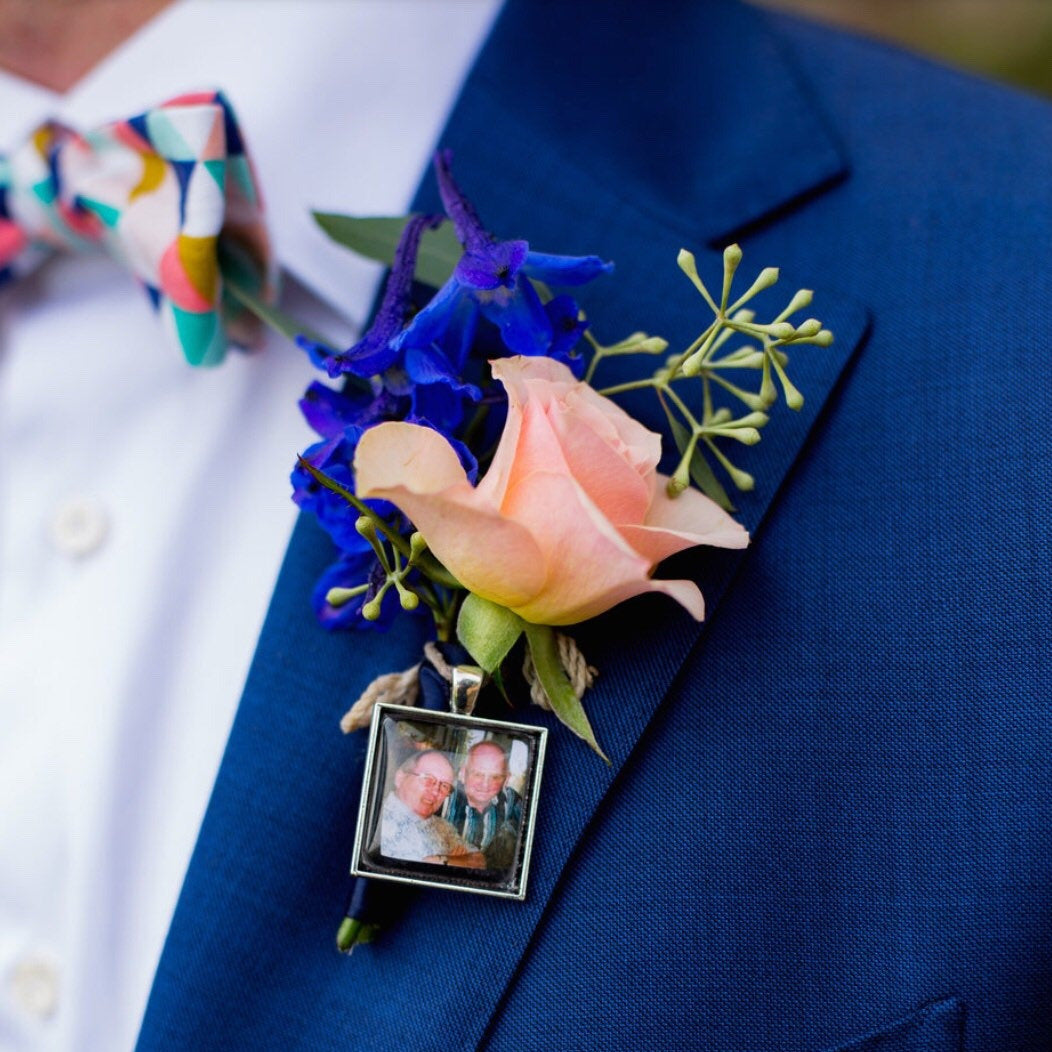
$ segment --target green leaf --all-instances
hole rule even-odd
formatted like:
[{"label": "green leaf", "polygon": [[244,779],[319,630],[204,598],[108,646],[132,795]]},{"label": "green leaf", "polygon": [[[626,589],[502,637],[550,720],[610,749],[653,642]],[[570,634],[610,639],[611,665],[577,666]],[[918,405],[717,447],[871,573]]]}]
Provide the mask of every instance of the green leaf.
[{"label": "green leaf", "polygon": [[470,592],[462,603],[457,622],[457,637],[478,665],[489,674],[493,674],[522,633],[525,622],[510,610]]},{"label": "green leaf", "polygon": [[[320,227],[332,240],[358,254],[390,266],[393,262],[396,248],[404,228],[410,217],[357,217],[314,211],[313,216]],[[450,276],[464,251],[457,239],[451,223],[445,222],[436,230],[426,230],[421,238],[415,273],[417,280],[436,288],[442,286]]]},{"label": "green leaf", "polygon": [[492,680],[504,700],[510,705],[511,701],[506,686],[504,682],[502,673],[499,667],[492,672]]},{"label": "green leaf", "polygon": [[[715,475],[705,456],[696,447],[690,462],[690,476],[700,490],[731,514],[736,510],[726,491]],[[675,442],[681,454],[685,453],[690,441],[690,432],[671,412],[666,405],[666,413]]]},{"label": "green leaf", "polygon": [[599,747],[587,716],[566,675],[559,657],[555,634],[552,628],[523,622],[535,669],[556,716],[572,731],[583,740],[609,765],[611,761]]}]

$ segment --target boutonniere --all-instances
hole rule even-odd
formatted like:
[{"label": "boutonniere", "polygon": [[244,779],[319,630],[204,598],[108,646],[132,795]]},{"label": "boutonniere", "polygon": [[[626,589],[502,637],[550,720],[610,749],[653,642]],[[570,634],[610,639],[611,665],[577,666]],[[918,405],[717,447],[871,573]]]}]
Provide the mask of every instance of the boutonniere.
[{"label": "boutonniere", "polygon": [[[588,284],[614,280],[612,263],[595,256],[554,255],[490,233],[455,179],[447,151],[433,163],[445,214],[386,219],[318,216],[330,237],[391,267],[381,303],[370,329],[349,349],[301,333],[296,340],[331,381],[312,383],[300,406],[320,440],[301,455],[292,477],[296,504],[316,517],[335,543],[336,557],[314,590],[314,606],[321,624],[330,630],[382,631],[397,617],[426,617],[436,642],[424,669],[394,670],[363,690],[342,727],[372,729],[352,873],[522,898],[545,743],[535,726],[474,718],[473,700],[486,680],[508,699],[532,696],[605,760],[585,710],[585,693],[595,674],[573,640],[573,627],[643,593],[660,592],[700,621],[705,609],[699,582],[656,577],[661,561],[696,544],[743,549],[750,538],[734,519],[729,491],[752,489],[754,479],[732,459],[732,447],[757,443],[779,397],[793,410],[804,400],[790,379],[790,352],[800,344],[828,345],[833,337],[816,319],[794,320],[812,301],[802,289],[768,320],[760,320],[753,301],[778,280],[778,270],[765,267],[740,294],[734,284],[743,253],[735,244],[725,249],[718,289],[709,290],[688,250],[675,261],[699,294],[699,335],[682,349],[640,330],[613,342],[583,307]],[[652,390],[668,423],[664,436],[647,428],[616,402],[621,393]],[[435,671],[449,678],[443,715],[412,706]],[[603,385],[604,362],[634,355],[647,363],[631,380]],[[356,919],[340,940],[344,948],[369,937],[369,925]],[[422,305],[413,298],[420,282],[435,290]]]}]

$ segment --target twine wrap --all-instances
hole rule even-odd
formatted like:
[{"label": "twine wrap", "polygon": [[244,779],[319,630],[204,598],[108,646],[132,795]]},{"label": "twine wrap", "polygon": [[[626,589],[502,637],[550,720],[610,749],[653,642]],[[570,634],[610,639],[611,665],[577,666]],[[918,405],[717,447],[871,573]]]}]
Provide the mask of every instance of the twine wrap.
[{"label": "twine wrap", "polygon": [[[400,672],[382,674],[370,683],[340,721],[340,727],[344,734],[369,726],[374,706],[381,703],[415,706],[420,693],[419,676],[422,663],[418,663],[410,668]],[[443,680],[450,683],[452,676],[452,665],[446,661],[439,648],[434,642],[429,642],[424,646],[425,658]]]}]

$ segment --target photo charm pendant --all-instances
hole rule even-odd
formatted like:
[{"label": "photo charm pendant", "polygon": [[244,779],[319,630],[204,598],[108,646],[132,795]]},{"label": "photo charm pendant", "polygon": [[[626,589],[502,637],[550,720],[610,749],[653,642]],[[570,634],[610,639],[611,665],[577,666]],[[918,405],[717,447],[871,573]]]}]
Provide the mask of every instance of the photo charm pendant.
[{"label": "photo charm pendant", "polygon": [[377,704],[373,713],[351,869],[351,875],[524,900],[547,733],[545,728],[471,717],[470,713],[482,679],[471,670],[455,668],[450,713],[383,703]]}]

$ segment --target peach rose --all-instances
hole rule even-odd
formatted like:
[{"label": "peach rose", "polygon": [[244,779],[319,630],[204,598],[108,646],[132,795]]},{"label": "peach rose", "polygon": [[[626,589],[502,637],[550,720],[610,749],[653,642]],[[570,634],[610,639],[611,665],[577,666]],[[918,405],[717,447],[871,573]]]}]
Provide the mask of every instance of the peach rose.
[{"label": "peach rose", "polygon": [[704,611],[702,593],[691,580],[652,580],[649,573],[665,557],[699,543],[739,549],[748,545],[748,533],[715,503],[692,488],[671,500],[666,493],[667,478],[657,472],[661,440],[608,399],[575,378],[565,365],[545,357],[513,357],[493,361],[491,370],[508,391],[508,419],[489,471],[473,488],[451,445],[435,430],[403,422],[386,422],[367,431],[358,444],[354,464],[359,496],[391,500],[411,519],[436,556],[467,589],[539,625],[566,625],[586,620],[637,594],[658,591],[672,596],[700,621]]}]

